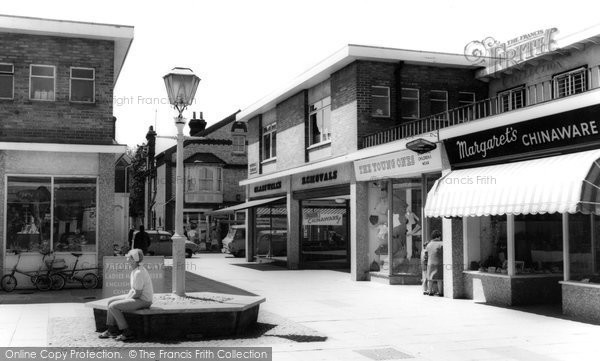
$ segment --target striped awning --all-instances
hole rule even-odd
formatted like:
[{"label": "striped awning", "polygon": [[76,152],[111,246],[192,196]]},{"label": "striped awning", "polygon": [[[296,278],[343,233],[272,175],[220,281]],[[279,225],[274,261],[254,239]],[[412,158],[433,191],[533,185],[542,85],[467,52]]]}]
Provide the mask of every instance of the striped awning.
[{"label": "striped awning", "polygon": [[207,212],[208,215],[214,215],[232,213],[243,210],[249,208],[261,206],[273,203],[281,200],[286,197],[272,197],[274,198],[269,198],[249,201],[244,203],[229,207],[216,210],[211,212]]},{"label": "striped awning", "polygon": [[256,211],[256,215],[258,216],[271,215],[279,215],[286,216],[287,214],[287,207],[285,206],[267,206],[265,207],[257,207]]},{"label": "striped awning", "polygon": [[345,215],[346,213],[346,208],[339,208],[335,207],[329,208],[311,208],[305,207],[307,208],[303,208],[303,214],[305,215],[313,213],[318,213],[322,215],[329,215],[338,214]]},{"label": "striped awning", "polygon": [[425,209],[425,216],[430,217],[478,216],[510,214],[567,213],[591,213],[600,214],[600,150],[582,152],[512,163],[452,171],[438,180],[428,194]]}]

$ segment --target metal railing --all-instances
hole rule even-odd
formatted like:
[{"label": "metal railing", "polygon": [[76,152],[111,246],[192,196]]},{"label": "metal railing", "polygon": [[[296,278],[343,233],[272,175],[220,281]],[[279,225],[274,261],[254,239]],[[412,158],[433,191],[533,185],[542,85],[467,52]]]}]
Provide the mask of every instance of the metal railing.
[{"label": "metal railing", "polygon": [[564,76],[558,76],[552,79],[497,94],[497,96],[459,107],[450,110],[411,121],[380,131],[363,136],[363,148],[370,147],[438,130],[444,128],[507,112],[589,91],[600,87],[600,65],[588,68],[583,68],[579,71],[573,71]]}]

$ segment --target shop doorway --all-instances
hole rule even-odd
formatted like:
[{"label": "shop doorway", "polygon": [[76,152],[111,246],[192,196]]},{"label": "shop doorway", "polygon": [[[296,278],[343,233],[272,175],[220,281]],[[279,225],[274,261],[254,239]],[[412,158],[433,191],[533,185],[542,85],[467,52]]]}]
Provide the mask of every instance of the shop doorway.
[{"label": "shop doorway", "polygon": [[335,199],[314,199],[301,201],[301,205],[300,258],[302,268],[349,269],[350,265],[349,228],[349,206],[348,199],[340,197]]}]

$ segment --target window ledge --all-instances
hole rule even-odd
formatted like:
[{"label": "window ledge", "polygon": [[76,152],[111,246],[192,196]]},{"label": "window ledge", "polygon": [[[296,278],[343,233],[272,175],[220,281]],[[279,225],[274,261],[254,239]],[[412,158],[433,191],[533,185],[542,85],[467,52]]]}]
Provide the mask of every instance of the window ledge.
[{"label": "window ledge", "polygon": [[600,284],[594,283],[585,282],[575,281],[561,281],[558,283],[571,286],[582,287],[586,287],[600,289]]},{"label": "window ledge", "polygon": [[331,144],[331,140],[327,140],[319,143],[314,144],[306,148],[308,150],[310,150],[323,147],[330,146]]},{"label": "window ledge", "polygon": [[371,117],[378,118],[391,118],[391,116],[389,115],[375,115],[371,114]]},{"label": "window ledge", "polygon": [[95,101],[91,102],[79,101],[74,101],[70,100],[69,103],[76,104],[91,105],[95,105],[96,103]]},{"label": "window ledge", "polygon": [[277,161],[277,157],[273,157],[262,161],[261,164],[263,165],[267,164],[274,163]]}]

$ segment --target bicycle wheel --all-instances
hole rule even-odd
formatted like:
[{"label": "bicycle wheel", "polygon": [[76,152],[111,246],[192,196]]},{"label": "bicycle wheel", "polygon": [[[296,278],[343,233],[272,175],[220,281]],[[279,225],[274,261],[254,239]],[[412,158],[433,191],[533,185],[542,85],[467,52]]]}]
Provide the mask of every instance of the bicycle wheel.
[{"label": "bicycle wheel", "polygon": [[66,283],[65,277],[63,275],[59,274],[53,274],[50,276],[51,282],[51,289],[54,290],[62,290],[64,287]]},{"label": "bicycle wheel", "polygon": [[0,282],[1,284],[1,288],[6,292],[11,292],[15,289],[17,285],[17,281],[15,277],[12,275],[7,275],[3,276]]},{"label": "bicycle wheel", "polygon": [[46,275],[39,275],[36,280],[35,285],[38,290],[43,291],[49,291],[51,288],[52,282],[50,278]]},{"label": "bicycle wheel", "polygon": [[81,282],[84,288],[89,289],[93,289],[97,287],[98,283],[98,278],[95,274],[91,273],[87,273],[81,278]]}]

